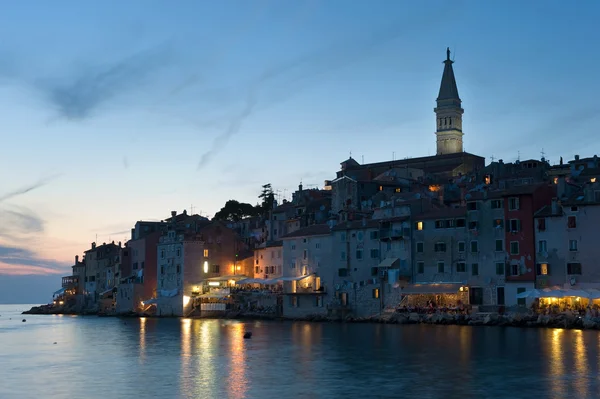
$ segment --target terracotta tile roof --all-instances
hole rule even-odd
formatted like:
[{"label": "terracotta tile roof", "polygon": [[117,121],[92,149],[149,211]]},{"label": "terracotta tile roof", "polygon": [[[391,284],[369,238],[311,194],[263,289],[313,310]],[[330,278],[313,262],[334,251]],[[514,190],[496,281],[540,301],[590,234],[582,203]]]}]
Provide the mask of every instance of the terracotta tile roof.
[{"label": "terracotta tile roof", "polygon": [[342,222],[334,226],[332,230],[336,231],[349,230],[354,230],[372,228],[379,228],[379,220],[366,219],[364,220],[359,220],[347,222]]},{"label": "terracotta tile roof", "polygon": [[317,225],[313,225],[306,227],[300,229],[296,231],[281,237],[283,239],[287,239],[299,237],[313,236],[322,235],[329,235],[331,231],[330,227],[326,224],[319,224]]},{"label": "terracotta tile roof", "polygon": [[459,207],[457,208],[447,207],[445,208],[435,209],[416,216],[415,215],[415,219],[419,219],[419,220],[423,219],[427,220],[434,219],[450,218],[459,217],[466,217],[467,212],[466,207]]}]

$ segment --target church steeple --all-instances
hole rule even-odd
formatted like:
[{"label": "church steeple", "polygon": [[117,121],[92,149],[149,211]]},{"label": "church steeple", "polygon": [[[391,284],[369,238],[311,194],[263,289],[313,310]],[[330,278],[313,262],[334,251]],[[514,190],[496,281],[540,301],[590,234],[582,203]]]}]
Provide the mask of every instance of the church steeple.
[{"label": "church steeple", "polygon": [[437,107],[433,110],[436,114],[436,124],[437,128],[436,132],[437,140],[437,155],[463,152],[462,129],[462,114],[465,112],[461,106],[462,102],[459,96],[452,65],[455,62],[450,59],[450,49],[447,47],[447,54],[439,92],[437,99]]}]

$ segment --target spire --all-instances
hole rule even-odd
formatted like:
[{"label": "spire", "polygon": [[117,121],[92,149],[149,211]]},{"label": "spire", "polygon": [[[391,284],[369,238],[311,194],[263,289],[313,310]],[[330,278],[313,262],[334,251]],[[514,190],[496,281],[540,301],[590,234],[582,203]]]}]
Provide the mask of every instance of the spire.
[{"label": "spire", "polygon": [[457,86],[452,66],[452,64],[455,62],[450,59],[450,50],[451,49],[447,48],[447,59],[443,62],[445,65],[443,73],[439,92],[437,100],[439,102],[443,100],[455,100],[460,104],[461,101],[459,97]]},{"label": "spire", "polygon": [[450,59],[450,48],[446,49],[446,59],[439,92],[436,102],[437,106],[434,110],[436,117],[437,155],[463,152],[462,114],[464,113],[458,91],[452,65],[455,62]]}]

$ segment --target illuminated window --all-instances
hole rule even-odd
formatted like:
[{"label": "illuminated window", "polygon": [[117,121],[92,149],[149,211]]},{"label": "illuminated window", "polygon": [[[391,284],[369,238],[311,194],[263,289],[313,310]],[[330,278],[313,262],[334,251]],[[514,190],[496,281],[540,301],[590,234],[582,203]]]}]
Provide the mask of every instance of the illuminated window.
[{"label": "illuminated window", "polygon": [[379,288],[374,288],[372,294],[373,292],[373,298],[375,299],[379,299]]},{"label": "illuminated window", "polygon": [[595,183],[596,181],[596,177],[594,177],[590,179],[591,184],[592,183]]},{"label": "illuminated window", "polygon": [[423,231],[423,223],[424,222],[420,221],[416,223],[416,226],[417,230],[421,231],[422,229]]},{"label": "illuminated window", "polygon": [[383,190],[383,186],[379,186],[379,191],[382,191]]},{"label": "illuminated window", "polygon": [[204,257],[208,257],[209,255],[209,251],[208,249],[204,249]]},{"label": "illuminated window", "polygon": [[[401,193],[401,188],[396,188],[395,191],[397,193]],[[593,178],[594,181],[593,182],[596,180],[594,179]]]},{"label": "illuminated window", "polygon": [[558,182],[558,177],[554,177],[553,182],[555,184],[559,183]]},{"label": "illuminated window", "polygon": [[548,275],[548,265],[547,263],[543,263],[539,265],[539,275]]}]

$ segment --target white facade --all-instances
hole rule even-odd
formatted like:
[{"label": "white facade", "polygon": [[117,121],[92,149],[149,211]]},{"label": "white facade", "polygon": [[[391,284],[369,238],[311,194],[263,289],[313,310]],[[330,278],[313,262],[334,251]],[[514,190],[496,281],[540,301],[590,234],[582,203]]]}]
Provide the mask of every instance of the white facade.
[{"label": "white facade", "polygon": [[332,239],[328,225],[318,225],[305,228],[283,238],[283,288],[284,292],[283,305],[283,316],[288,317],[300,317],[319,314],[323,315],[327,313],[326,303],[330,294],[334,278],[333,271],[328,263],[331,259]]},{"label": "white facade", "polygon": [[204,242],[196,240],[185,240],[183,234],[177,235],[174,231],[170,231],[167,236],[161,237],[157,249],[157,315],[186,316],[191,310],[191,297],[193,292],[199,292],[202,281],[212,275],[208,261],[208,255],[204,250]]},{"label": "white facade", "polygon": [[283,244],[279,245],[273,245],[262,248],[258,248],[254,250],[254,278],[267,279],[275,279],[283,276]]},{"label": "white facade", "polygon": [[593,288],[600,288],[600,246],[597,241],[598,227],[598,221],[600,221],[600,204],[585,205],[571,204],[561,206],[553,202],[554,209],[543,208],[536,216],[536,284],[538,288],[552,287],[557,285],[566,288],[580,289]]}]

